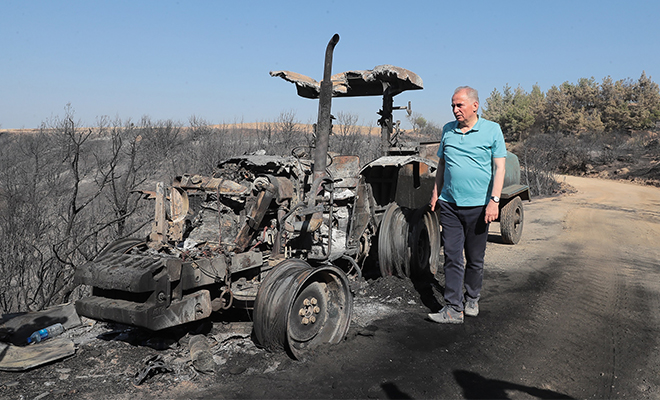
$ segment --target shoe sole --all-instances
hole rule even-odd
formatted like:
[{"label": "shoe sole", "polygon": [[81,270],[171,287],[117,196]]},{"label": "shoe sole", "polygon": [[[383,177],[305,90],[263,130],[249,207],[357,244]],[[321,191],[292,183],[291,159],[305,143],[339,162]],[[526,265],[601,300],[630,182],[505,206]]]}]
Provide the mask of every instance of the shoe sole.
[{"label": "shoe sole", "polygon": [[476,307],[472,308],[468,307],[468,302],[465,303],[464,314],[465,316],[476,317],[479,313],[479,309],[478,304],[477,302]]},{"label": "shoe sole", "polygon": [[443,319],[439,320],[434,318],[432,314],[428,314],[428,319],[433,322],[441,324],[461,324],[464,322],[463,319]]}]

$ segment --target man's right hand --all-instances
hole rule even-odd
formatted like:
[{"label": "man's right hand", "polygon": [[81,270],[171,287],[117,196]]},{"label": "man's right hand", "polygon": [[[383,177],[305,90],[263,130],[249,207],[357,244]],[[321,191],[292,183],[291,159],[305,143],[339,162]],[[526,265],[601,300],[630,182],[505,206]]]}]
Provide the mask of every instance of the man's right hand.
[{"label": "man's right hand", "polygon": [[435,211],[439,195],[443,186],[444,182],[444,172],[445,164],[444,159],[440,159],[438,163],[438,167],[436,171],[436,176],[431,198],[430,203],[431,211]]},{"label": "man's right hand", "polygon": [[431,211],[435,211],[435,208],[437,203],[438,197],[437,191],[434,187],[434,190],[433,190],[430,203]]}]

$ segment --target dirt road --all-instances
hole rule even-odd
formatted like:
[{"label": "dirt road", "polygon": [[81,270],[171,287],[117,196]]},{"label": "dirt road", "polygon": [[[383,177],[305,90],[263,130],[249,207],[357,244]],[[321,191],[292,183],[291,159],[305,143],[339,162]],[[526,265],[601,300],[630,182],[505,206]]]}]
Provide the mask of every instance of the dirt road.
[{"label": "dirt road", "polygon": [[510,247],[490,245],[488,256],[490,260],[488,297],[484,299],[483,305],[490,313],[483,316],[501,318],[501,322],[492,321],[496,331],[491,339],[498,354],[505,354],[499,367],[491,363],[484,374],[466,364],[465,371],[480,374],[482,378],[500,380],[509,385],[522,385],[529,390],[544,389],[575,398],[660,398],[659,360],[660,303],[660,189],[610,181],[568,177],[565,181],[577,189],[578,193],[560,198],[536,201],[526,207],[525,243],[520,246]]},{"label": "dirt road", "polygon": [[[500,244],[497,224],[491,227],[492,234],[487,253],[486,277],[480,315],[458,326],[442,326],[424,320],[432,301],[417,299],[397,313],[349,336],[346,342],[319,354],[305,363],[295,363],[284,371],[243,377],[240,389],[227,392],[220,383],[197,394],[225,397],[379,398],[660,398],[660,189],[605,180],[565,177],[578,193],[556,198],[539,199],[525,205],[525,229],[522,242],[514,246]],[[423,284],[416,287],[424,294]]]},{"label": "dirt road", "polygon": [[[441,326],[424,318],[440,299],[441,281],[434,285],[389,279],[373,283],[356,298],[356,319],[344,343],[320,350],[304,362],[292,361],[282,354],[270,354],[256,350],[228,357],[215,373],[187,381],[163,373],[138,388],[129,384],[136,365],[127,365],[121,355],[143,351],[144,347],[118,342],[83,345],[74,358],[24,374],[0,374],[0,398],[49,394],[42,398],[58,398],[67,394],[82,398],[135,398],[498,398],[660,398],[660,189],[612,181],[569,177],[565,179],[578,193],[525,203],[525,224],[522,242],[514,246],[500,244],[497,224],[493,224],[486,257],[485,285],[478,318],[468,318],[463,325]],[[377,320],[367,317],[375,302],[380,306]],[[112,359],[100,360],[99,352],[112,354]],[[104,364],[105,372],[95,369],[97,363]],[[78,369],[81,364],[88,366],[85,374]],[[67,371],[67,378],[62,379],[61,369]],[[81,374],[93,378],[76,380]],[[34,390],[25,389],[29,384],[37,386]]]}]

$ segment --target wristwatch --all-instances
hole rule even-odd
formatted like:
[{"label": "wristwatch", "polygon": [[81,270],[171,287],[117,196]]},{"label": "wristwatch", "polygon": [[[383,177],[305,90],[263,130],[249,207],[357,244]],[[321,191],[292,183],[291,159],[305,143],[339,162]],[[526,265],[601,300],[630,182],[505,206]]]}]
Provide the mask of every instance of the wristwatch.
[{"label": "wristwatch", "polygon": [[491,198],[495,203],[499,203],[500,199],[499,197],[495,196],[491,196]]}]

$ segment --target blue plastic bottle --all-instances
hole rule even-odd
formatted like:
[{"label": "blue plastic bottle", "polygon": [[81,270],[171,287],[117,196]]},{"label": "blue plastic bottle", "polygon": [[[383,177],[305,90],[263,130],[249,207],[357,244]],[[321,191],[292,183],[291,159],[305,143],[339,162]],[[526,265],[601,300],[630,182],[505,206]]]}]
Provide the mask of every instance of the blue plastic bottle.
[{"label": "blue plastic bottle", "polygon": [[27,340],[28,344],[41,342],[41,341],[51,337],[56,336],[64,332],[64,327],[60,322],[55,324],[48,327],[34,332]]}]

